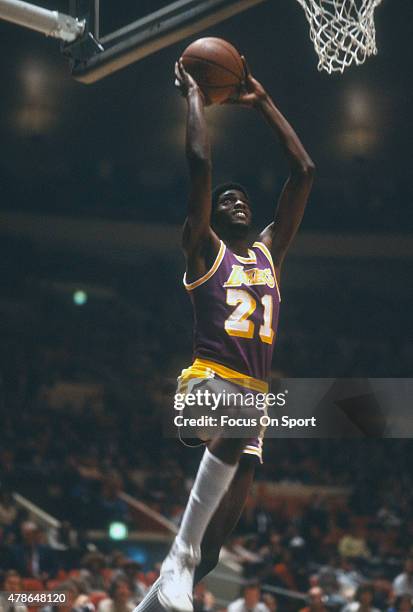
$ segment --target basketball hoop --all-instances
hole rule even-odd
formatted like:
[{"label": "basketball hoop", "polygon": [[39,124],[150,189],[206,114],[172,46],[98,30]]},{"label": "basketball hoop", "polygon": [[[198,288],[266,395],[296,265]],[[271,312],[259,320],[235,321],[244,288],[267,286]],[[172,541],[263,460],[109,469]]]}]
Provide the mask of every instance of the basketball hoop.
[{"label": "basketball hoop", "polygon": [[374,10],[383,0],[297,0],[305,10],[306,17],[310,25],[310,37],[314,44],[315,50],[319,58],[318,71],[325,70],[330,74],[337,71],[342,72],[353,63],[360,66],[368,56],[377,54],[377,50],[375,38]]}]

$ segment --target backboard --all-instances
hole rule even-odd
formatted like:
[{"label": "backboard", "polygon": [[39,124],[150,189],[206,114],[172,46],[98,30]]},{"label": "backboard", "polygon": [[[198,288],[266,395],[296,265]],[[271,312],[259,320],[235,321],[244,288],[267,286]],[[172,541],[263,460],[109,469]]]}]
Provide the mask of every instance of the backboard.
[{"label": "backboard", "polygon": [[85,83],[93,83],[163,48],[212,26],[265,0],[177,0],[173,3],[169,0],[124,0],[120,3],[116,3],[111,0],[70,0],[70,16],[86,20],[86,29],[84,35],[73,43],[64,45],[64,53],[71,59],[72,75],[78,80]]}]

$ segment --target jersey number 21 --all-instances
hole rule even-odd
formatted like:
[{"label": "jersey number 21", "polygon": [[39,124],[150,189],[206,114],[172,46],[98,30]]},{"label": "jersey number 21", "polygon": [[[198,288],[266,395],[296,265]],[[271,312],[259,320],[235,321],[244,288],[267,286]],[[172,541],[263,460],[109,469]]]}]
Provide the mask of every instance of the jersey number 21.
[{"label": "jersey number 21", "polygon": [[[229,335],[247,338],[253,338],[255,331],[254,323],[248,319],[255,310],[257,306],[256,300],[246,291],[242,289],[227,289],[227,295],[226,300],[227,304],[236,307],[225,322],[225,330]],[[263,307],[263,321],[259,328],[259,336],[262,342],[272,344],[274,336],[274,332],[271,326],[272,322],[273,308],[273,299],[271,295],[267,294],[261,298],[261,303]]]}]

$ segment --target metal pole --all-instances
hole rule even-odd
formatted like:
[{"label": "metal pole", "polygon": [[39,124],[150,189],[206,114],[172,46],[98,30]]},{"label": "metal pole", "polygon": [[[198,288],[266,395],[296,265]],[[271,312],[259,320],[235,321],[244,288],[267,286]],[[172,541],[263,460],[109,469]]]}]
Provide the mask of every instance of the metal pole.
[{"label": "metal pole", "polygon": [[48,36],[60,39],[66,42],[72,42],[82,35],[85,29],[85,20],[81,21],[68,15],[55,11],[51,11],[35,5],[19,0],[0,0],[0,18],[22,26],[42,33]]}]

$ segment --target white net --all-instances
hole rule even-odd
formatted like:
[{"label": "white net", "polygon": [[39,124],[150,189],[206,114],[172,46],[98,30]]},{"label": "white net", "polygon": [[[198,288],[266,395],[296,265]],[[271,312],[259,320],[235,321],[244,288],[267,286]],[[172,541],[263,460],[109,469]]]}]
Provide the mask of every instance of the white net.
[{"label": "white net", "polygon": [[374,10],[383,0],[298,0],[304,9],[308,21],[310,25],[310,36],[319,59],[318,70],[325,70],[330,74],[337,71],[343,72],[346,67],[350,66],[353,62],[358,65],[364,62],[367,57],[377,53],[375,37]]}]

